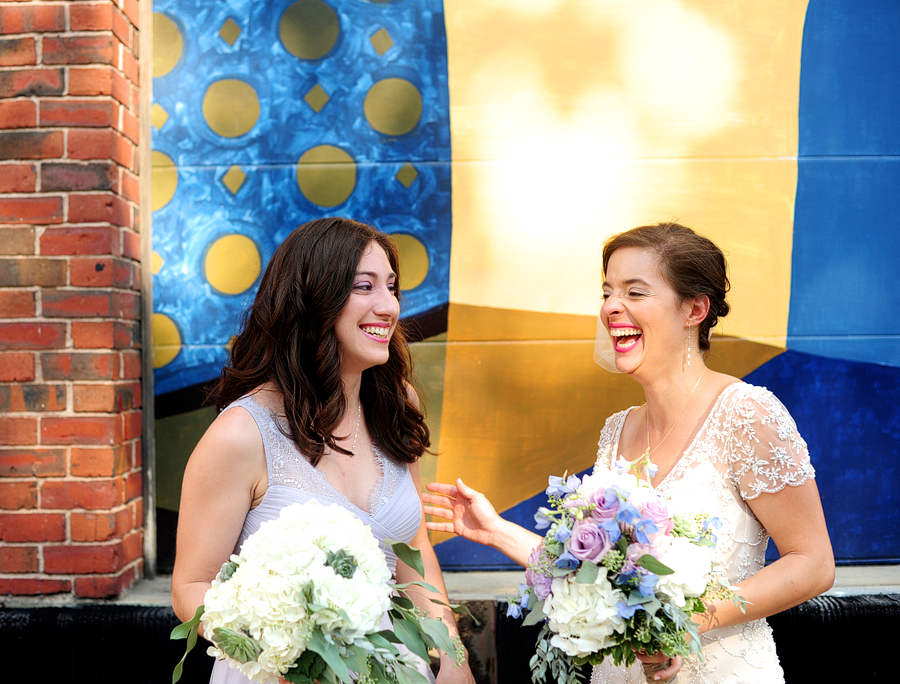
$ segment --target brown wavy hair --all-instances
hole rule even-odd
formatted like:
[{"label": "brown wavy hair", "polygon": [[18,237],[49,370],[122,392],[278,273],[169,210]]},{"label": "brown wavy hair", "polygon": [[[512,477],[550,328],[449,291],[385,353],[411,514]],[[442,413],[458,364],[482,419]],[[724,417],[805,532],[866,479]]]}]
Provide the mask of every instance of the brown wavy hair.
[{"label": "brown wavy hair", "polygon": [[[314,466],[328,449],[347,454],[351,453],[337,445],[334,433],[347,408],[341,377],[341,348],[333,327],[350,295],[359,262],[372,242],[383,248],[394,272],[398,274],[396,286],[399,293],[399,258],[396,244],[385,234],[368,225],[344,218],[322,218],[300,225],[280,244],[267,266],[253,305],[245,312],[239,334],[233,340],[229,360],[211,394],[219,410],[269,381],[283,394],[286,427],[281,429]],[[415,462],[430,445],[430,436],[422,413],[411,398],[411,355],[399,322],[389,343],[389,361],[363,371],[359,396],[374,443],[395,458],[406,463]]]},{"label": "brown wavy hair", "polygon": [[675,290],[680,302],[703,295],[709,297],[710,307],[706,317],[699,327],[699,347],[704,353],[710,349],[710,334],[720,318],[726,316],[730,310],[730,306],[726,301],[726,295],[730,288],[725,257],[721,249],[710,240],[677,223],[661,223],[654,225],[640,226],[608,238],[604,244],[602,266],[605,277],[611,255],[618,249],[627,247],[647,249],[658,254],[660,271],[665,281]]}]

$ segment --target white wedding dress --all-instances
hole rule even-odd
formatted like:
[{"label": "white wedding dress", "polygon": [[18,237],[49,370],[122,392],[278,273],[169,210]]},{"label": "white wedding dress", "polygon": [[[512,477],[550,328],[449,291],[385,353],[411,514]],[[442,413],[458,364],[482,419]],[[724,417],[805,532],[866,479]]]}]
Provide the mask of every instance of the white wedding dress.
[{"label": "white wedding dress", "polygon": [[[715,552],[716,561],[725,567],[728,579],[735,587],[763,568],[769,535],[754,515],[748,503],[763,493],[776,493],[788,486],[798,486],[814,476],[806,445],[788,411],[774,395],[766,389],[739,382],[725,387],[690,445],[670,472],[657,487],[682,512],[705,511],[720,518],[722,523]],[[678,677],[678,684],[776,684],[784,682],[771,630],[764,619],[706,632],[701,636],[704,661],[695,656],[687,658]],[[609,417],[601,434],[595,470],[614,469],[622,427],[631,408]],[[644,684],[645,680],[640,662],[627,669],[606,661],[593,669],[591,684]]]}]

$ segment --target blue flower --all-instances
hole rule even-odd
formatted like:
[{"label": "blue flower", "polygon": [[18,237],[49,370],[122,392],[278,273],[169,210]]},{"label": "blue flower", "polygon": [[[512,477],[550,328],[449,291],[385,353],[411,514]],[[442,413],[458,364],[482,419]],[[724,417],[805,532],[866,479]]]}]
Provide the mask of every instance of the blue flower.
[{"label": "blue flower", "polygon": [[572,532],[570,528],[565,525],[566,524],[559,523],[554,534],[554,538],[559,542],[564,543],[570,537]]},{"label": "blue flower", "polygon": [[549,485],[545,493],[550,497],[561,499],[569,495],[574,493],[577,488],[581,485],[581,480],[575,475],[571,475],[564,482],[562,478],[557,476],[549,476]]},{"label": "blue flower", "polygon": [[615,520],[609,520],[599,523],[598,527],[599,527],[606,531],[609,536],[611,542],[615,544],[621,538],[621,531],[618,522]]},{"label": "blue flower", "polygon": [[650,597],[654,596],[656,587],[659,579],[657,575],[649,572],[645,574],[640,574],[640,580],[638,586],[638,590],[640,594],[646,597]]},{"label": "blue flower", "polygon": [[615,463],[617,474],[624,475],[628,473],[630,469],[631,465],[624,457],[620,455]]},{"label": "blue flower", "polygon": [[626,524],[632,525],[641,518],[639,511],[631,504],[626,501],[621,501],[617,513],[617,520]]},{"label": "blue flower", "polygon": [[514,602],[509,604],[507,612],[507,617],[517,618],[521,618],[523,614],[522,607],[517,603]]},{"label": "blue flower", "polygon": [[548,508],[540,507],[534,517],[536,525],[536,529],[546,529],[552,524],[553,520],[550,516],[551,512]]},{"label": "blue flower", "polygon": [[650,544],[649,534],[657,533],[659,529],[656,523],[650,519],[642,519],[634,525],[634,537],[637,542],[645,544]]},{"label": "blue flower", "polygon": [[631,618],[637,610],[642,610],[644,609],[642,605],[638,604],[631,606],[623,602],[617,603],[618,614],[620,618],[627,619]]},{"label": "blue flower", "polygon": [[565,551],[555,560],[554,565],[559,568],[566,568],[573,570],[577,568],[580,561],[567,551]]}]

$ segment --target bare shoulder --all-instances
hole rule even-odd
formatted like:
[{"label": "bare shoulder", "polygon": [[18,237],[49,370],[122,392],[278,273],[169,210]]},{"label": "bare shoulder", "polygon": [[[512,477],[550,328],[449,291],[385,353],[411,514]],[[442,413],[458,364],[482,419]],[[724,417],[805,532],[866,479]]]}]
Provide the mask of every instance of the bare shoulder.
[{"label": "bare shoulder", "polygon": [[257,481],[266,474],[264,446],[259,428],[253,417],[246,409],[235,407],[219,414],[200,440],[191,456],[188,467],[193,470],[200,470],[219,473],[226,477],[230,474],[239,479]]}]

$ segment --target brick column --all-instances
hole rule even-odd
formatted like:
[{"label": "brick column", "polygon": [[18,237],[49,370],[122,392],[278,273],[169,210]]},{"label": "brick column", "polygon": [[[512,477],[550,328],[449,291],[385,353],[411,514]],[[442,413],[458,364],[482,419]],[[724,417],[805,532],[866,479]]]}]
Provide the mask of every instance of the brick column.
[{"label": "brick column", "polygon": [[138,0],[78,2],[0,2],[0,594],[30,595],[68,592],[80,597],[104,597],[118,595],[140,576],[142,563],[141,373],[138,139]]}]

